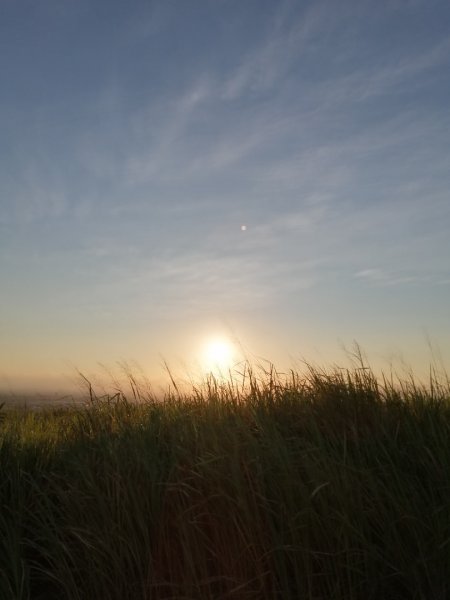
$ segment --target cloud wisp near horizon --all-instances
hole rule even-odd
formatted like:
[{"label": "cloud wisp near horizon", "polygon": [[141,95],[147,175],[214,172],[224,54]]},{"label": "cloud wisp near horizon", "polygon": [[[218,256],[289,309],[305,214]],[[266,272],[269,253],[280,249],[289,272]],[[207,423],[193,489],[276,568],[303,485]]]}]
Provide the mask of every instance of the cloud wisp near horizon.
[{"label": "cloud wisp near horizon", "polygon": [[196,343],[195,331],[222,330],[226,321],[262,353],[276,361],[322,344],[325,349],[354,338],[380,355],[402,347],[411,349],[411,361],[424,363],[424,330],[449,354],[450,159],[449,6],[444,0],[316,1],[257,1],[136,2],[131,5],[116,1],[46,0],[36,4],[6,0],[0,8],[0,64],[5,75],[0,97],[0,267],[1,277],[0,356],[5,377],[61,371],[61,358],[75,362],[135,358],[147,367],[161,349],[182,348],[187,355]]}]

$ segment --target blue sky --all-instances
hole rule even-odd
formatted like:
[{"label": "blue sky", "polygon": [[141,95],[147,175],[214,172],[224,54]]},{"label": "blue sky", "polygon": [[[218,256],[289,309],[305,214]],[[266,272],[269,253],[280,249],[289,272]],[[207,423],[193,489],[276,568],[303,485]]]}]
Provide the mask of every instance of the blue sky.
[{"label": "blue sky", "polygon": [[428,336],[447,362],[450,357],[450,3],[436,0],[324,1],[182,0],[172,1],[2,0],[0,7],[0,278],[0,384],[9,388],[59,377],[74,365],[85,370],[121,359],[136,360],[153,376],[164,355],[172,363],[193,361],[204,338],[215,335],[235,336],[251,352],[283,366],[295,358],[338,360],[341,345],[357,340],[374,361],[403,357],[418,371],[429,364]]}]

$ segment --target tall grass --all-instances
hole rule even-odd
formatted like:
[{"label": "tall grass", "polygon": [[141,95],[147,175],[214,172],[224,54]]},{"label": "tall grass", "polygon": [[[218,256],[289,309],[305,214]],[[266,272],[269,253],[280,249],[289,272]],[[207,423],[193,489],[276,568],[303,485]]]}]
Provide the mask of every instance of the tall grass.
[{"label": "tall grass", "polygon": [[87,405],[62,409],[4,411],[0,427],[0,599],[45,600],[235,599],[438,600],[450,599],[450,385],[432,376],[429,386],[383,378],[380,382],[366,366],[345,371],[336,369],[327,372],[312,368],[305,374],[279,375],[273,368],[256,372],[246,364],[240,377],[223,380],[211,376],[185,393],[174,387],[158,402],[135,378],[130,380],[131,395],[120,389],[99,399],[91,385]]}]

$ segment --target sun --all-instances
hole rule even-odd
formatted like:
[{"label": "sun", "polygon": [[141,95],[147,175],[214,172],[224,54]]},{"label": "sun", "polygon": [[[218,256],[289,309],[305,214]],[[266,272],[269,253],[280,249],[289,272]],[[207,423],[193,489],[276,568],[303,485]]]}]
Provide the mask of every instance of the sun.
[{"label": "sun", "polygon": [[232,366],[234,358],[233,346],[229,341],[224,338],[215,338],[207,341],[204,346],[202,363],[205,369],[209,372],[222,373],[226,373]]}]

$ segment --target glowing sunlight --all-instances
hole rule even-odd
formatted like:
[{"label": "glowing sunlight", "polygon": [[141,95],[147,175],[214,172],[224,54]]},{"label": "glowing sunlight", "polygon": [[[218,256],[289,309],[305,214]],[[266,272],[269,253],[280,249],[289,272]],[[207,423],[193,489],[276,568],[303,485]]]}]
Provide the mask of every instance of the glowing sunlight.
[{"label": "glowing sunlight", "polygon": [[203,349],[202,358],[202,367],[208,372],[227,374],[226,373],[232,366],[235,358],[232,344],[224,338],[214,338],[206,341]]}]

